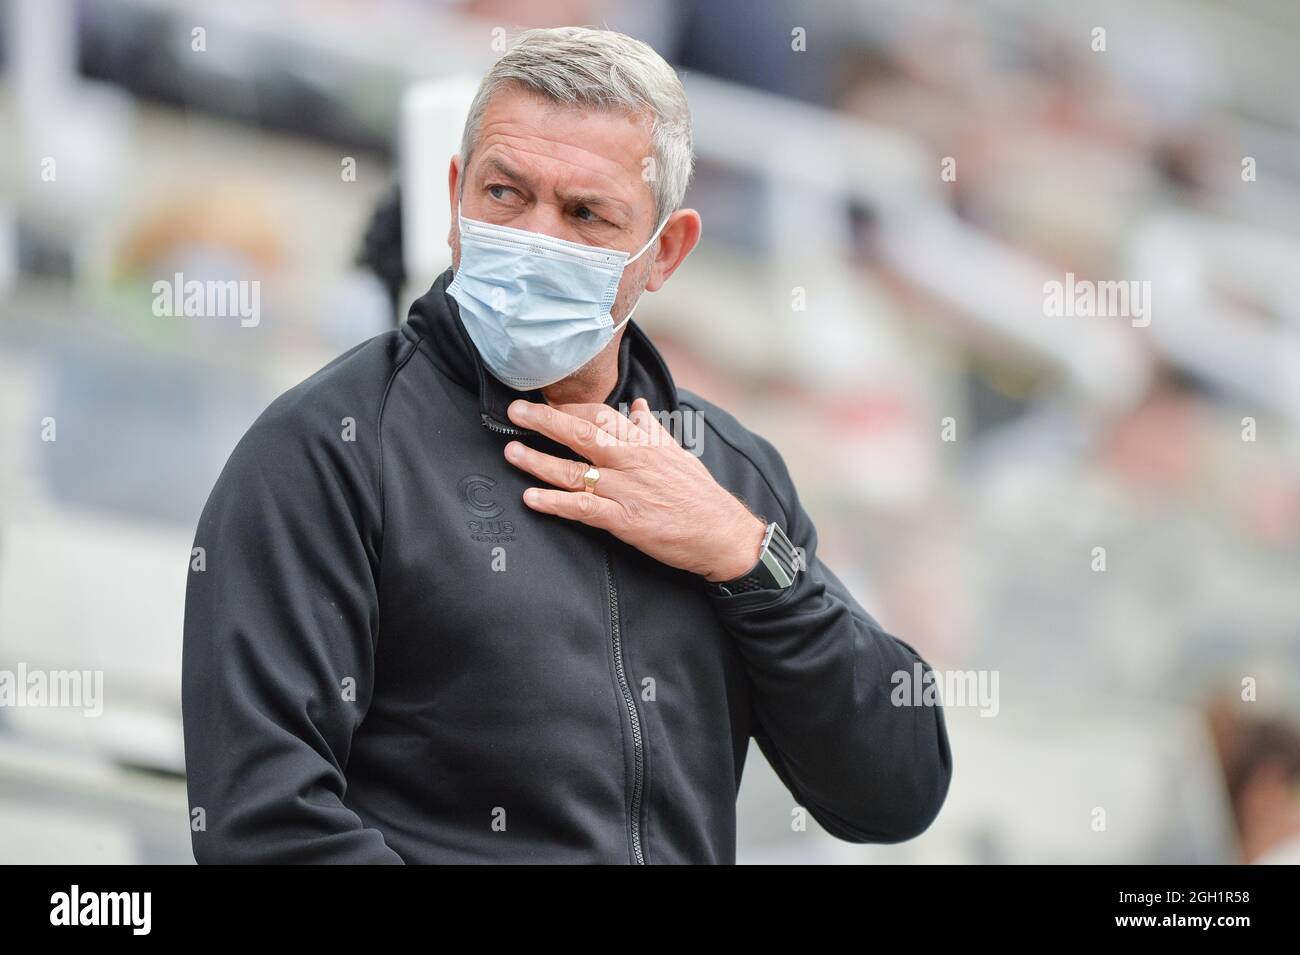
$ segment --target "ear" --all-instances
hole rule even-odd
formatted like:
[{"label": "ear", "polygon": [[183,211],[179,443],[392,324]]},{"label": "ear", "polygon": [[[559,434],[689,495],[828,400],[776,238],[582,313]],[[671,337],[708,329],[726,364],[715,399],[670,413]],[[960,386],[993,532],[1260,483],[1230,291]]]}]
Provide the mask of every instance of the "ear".
[{"label": "ear", "polygon": [[447,240],[449,247],[454,247],[454,243],[458,233],[457,211],[458,205],[457,201],[459,182],[462,171],[461,162],[459,155],[453,155],[450,161],[448,173],[450,223],[448,236]]},{"label": "ear", "polygon": [[647,291],[656,291],[666,283],[668,279],[687,257],[699,241],[702,230],[701,218],[695,209],[681,209],[671,214],[657,240],[655,247],[646,253],[654,255],[650,278],[645,287]]}]

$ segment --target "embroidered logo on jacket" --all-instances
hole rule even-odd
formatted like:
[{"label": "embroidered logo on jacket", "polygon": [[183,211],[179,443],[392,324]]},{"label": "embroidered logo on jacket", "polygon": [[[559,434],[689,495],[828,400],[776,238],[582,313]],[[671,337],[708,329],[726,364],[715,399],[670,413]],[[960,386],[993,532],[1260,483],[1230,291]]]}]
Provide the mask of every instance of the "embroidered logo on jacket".
[{"label": "embroidered logo on jacket", "polygon": [[459,483],[459,492],[468,510],[476,519],[468,521],[471,540],[490,543],[506,543],[514,540],[515,527],[513,521],[497,520],[504,511],[503,506],[494,501],[490,493],[496,485],[496,481],[484,475],[473,474],[463,477]]}]

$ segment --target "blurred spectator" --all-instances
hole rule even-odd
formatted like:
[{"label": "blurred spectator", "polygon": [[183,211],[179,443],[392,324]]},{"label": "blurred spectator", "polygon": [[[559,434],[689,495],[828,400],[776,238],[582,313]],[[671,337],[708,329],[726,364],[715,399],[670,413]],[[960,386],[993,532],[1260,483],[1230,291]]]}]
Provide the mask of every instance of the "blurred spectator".
[{"label": "blurred spectator", "polygon": [[1292,722],[1276,716],[1266,717],[1241,716],[1242,703],[1218,702],[1209,710],[1210,725],[1221,762],[1239,837],[1242,862],[1258,864],[1300,864],[1300,729]]}]

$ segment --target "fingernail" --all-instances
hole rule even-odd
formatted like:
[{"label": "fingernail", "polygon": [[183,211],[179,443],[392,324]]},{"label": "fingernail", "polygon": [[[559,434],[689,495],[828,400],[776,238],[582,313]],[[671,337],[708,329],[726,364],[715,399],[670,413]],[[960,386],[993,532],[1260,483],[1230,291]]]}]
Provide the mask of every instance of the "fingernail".
[{"label": "fingernail", "polygon": [[540,496],[539,492],[536,489],[530,488],[524,492],[524,500],[527,505],[535,505],[539,502]]},{"label": "fingernail", "polygon": [[507,459],[513,462],[519,459],[522,455],[522,446],[517,442],[512,441],[505,446],[505,455]]}]

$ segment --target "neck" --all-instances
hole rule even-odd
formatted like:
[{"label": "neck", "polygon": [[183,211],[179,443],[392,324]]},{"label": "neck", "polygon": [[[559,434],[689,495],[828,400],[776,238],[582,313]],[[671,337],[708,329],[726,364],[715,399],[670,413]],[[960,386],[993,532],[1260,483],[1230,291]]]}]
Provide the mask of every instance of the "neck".
[{"label": "neck", "polygon": [[620,330],[601,352],[585,365],[566,378],[542,389],[542,393],[547,403],[552,406],[564,404],[602,404],[614,391],[618,383],[620,347],[624,330]]}]

